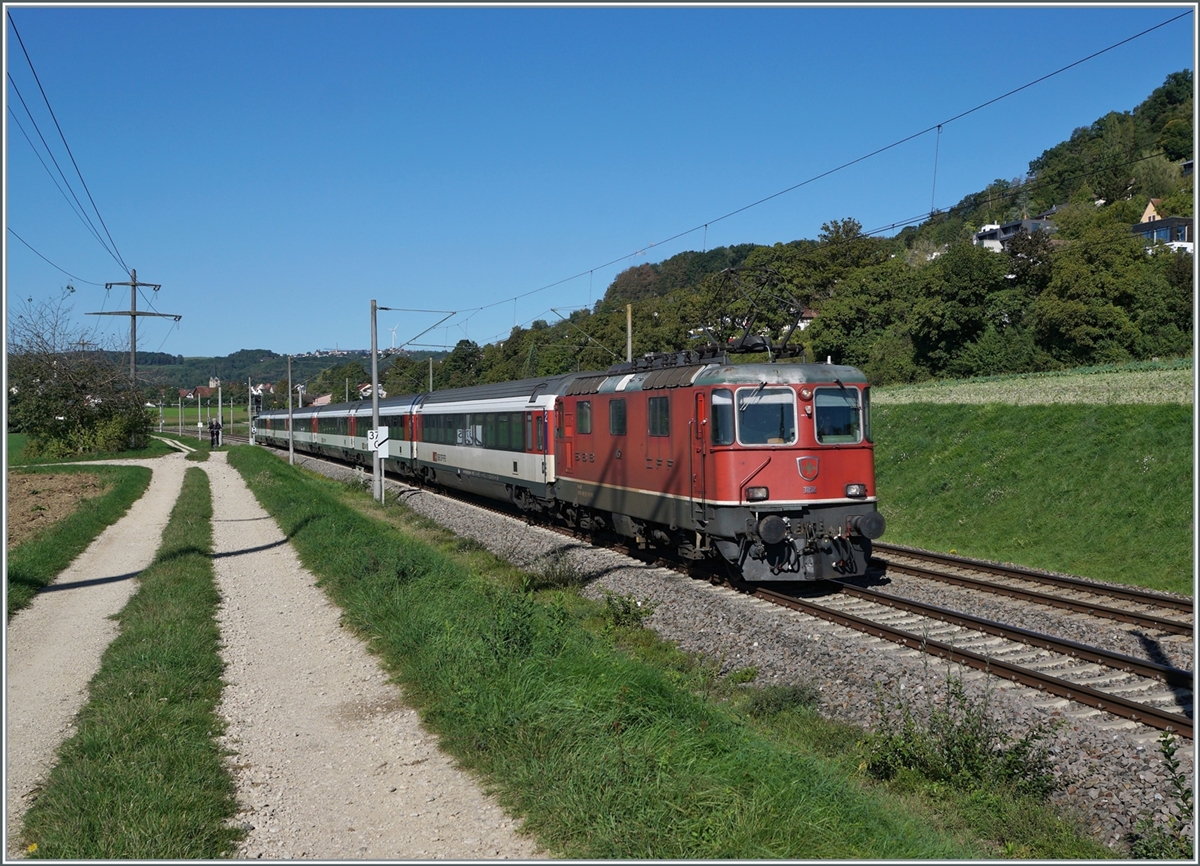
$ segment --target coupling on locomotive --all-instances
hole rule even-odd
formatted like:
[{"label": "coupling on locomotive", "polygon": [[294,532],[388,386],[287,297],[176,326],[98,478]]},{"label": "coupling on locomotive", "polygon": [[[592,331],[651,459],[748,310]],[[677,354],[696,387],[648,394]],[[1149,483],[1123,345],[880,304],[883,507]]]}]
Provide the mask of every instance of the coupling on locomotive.
[{"label": "coupling on locomotive", "polygon": [[[689,559],[720,558],[748,582],[815,580],[866,573],[872,541],[884,533],[884,517],[877,511],[868,382],[855,367],[809,363],[730,363],[728,357],[687,353],[646,357],[608,369],[381,399],[380,426],[387,429],[384,471],[410,481],[462,490],[508,502],[583,530],[616,532],[640,546],[667,549]],[[256,442],[299,450],[370,466],[371,403],[361,401],[293,410],[290,435],[287,410],[264,412],[255,419]]]}]

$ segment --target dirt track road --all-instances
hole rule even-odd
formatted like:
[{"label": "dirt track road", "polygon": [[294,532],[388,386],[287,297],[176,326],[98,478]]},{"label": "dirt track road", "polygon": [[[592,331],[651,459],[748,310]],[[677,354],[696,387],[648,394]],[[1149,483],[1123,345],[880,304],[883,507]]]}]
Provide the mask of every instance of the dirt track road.
[{"label": "dirt track road", "polygon": [[136,588],[135,575],[151,562],[188,465],[198,465],[210,475],[214,509],[214,564],[223,602],[220,615],[227,684],[221,708],[229,724],[224,743],[236,752],[231,762],[247,837],[235,856],[239,859],[528,859],[538,856],[534,845],[471,777],[453,766],[358,639],[339,625],[339,612],[328,600],[221,451],[202,464],[189,464],[181,454],[140,462],[155,470],[149,490],[124,518],[100,536],[76,562],[8,625],[6,653],[7,676],[6,833],[8,857],[20,857],[20,821],[33,793],[50,768],[58,745],[72,733],[74,717],[117,625],[107,617],[120,610]]}]

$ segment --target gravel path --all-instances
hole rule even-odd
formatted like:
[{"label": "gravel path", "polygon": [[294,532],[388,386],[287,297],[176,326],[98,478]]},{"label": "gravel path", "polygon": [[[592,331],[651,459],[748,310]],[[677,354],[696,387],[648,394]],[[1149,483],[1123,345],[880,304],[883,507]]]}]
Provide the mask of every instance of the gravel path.
[{"label": "gravel path", "polygon": [[117,622],[109,618],[122,609],[137,587],[134,579],[155,557],[170,511],[181,489],[186,463],[181,454],[151,460],[103,461],[109,465],[143,465],[154,470],[149,488],[121,519],[104,531],[61,575],[35,598],[33,604],[12,618],[6,629],[6,758],[5,762],[6,822],[6,849],[10,857],[24,853],[17,847],[23,817],[33,794],[52,766],[58,745],[73,733],[74,719],[87,698],[87,685],[99,668],[102,653],[118,632]]},{"label": "gravel path", "polygon": [[148,465],[154,472],[150,488],[124,518],[104,532],[54,584],[8,624],[7,641],[6,841],[9,859],[24,855],[16,844],[29,798],[51,767],[57,747],[68,736],[104,650],[118,631],[110,616],[121,609],[136,588],[133,578],[152,561],[187,467],[198,465],[209,474],[213,490],[215,571],[223,600],[220,618],[227,684],[220,709],[229,722],[224,744],[236,753],[231,759],[247,839],[235,855],[238,859],[531,859],[541,855],[471,776],[452,765],[359,640],[339,625],[339,609],[330,604],[272,521],[219,451],[204,464],[189,464],[181,454],[148,461],[111,461],[121,465]]},{"label": "gravel path", "polygon": [[230,722],[224,742],[233,750],[238,796],[245,810],[240,820],[249,832],[237,855],[240,859],[461,859],[530,858],[536,854],[533,842],[517,834],[514,824],[466,773],[456,769],[406,706],[400,688],[390,684],[362,642],[339,625],[340,609],[329,602],[276,526],[220,451],[204,465],[213,487],[215,572],[224,604],[219,615],[227,667],[221,712]]}]

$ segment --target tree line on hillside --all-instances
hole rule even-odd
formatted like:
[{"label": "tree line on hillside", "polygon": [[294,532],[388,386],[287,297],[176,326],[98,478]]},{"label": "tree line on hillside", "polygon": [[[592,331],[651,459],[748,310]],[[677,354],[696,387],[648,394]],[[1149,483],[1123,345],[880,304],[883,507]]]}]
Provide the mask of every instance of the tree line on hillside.
[{"label": "tree line on hillside", "polygon": [[[625,304],[633,304],[635,352],[677,351],[718,336],[724,341],[746,327],[779,340],[805,309],[817,313],[812,325],[792,338],[803,343],[808,358],[858,365],[877,383],[1033,371],[1190,354],[1192,341],[1193,256],[1182,251],[1148,254],[1142,240],[1130,231],[1153,198],[1160,216],[1193,217],[1193,177],[1182,172],[1179,160],[1192,154],[1192,72],[1175,72],[1132,112],[1111,112],[1032,161],[1026,177],[1000,181],[890,238],[868,237],[854,218],[828,221],[816,239],[764,245],[750,244],[681,253],[662,262],[637,265],[618,274],[599,303],[554,324],[539,319],[528,328],[514,328],[506,340],[485,346],[463,339],[434,370],[435,389],[604,368],[625,358]],[[1000,254],[973,244],[973,236],[985,224],[1015,221],[1053,209],[1054,233],[1019,234]],[[383,378],[390,394],[428,390],[426,366],[401,357]]]}]

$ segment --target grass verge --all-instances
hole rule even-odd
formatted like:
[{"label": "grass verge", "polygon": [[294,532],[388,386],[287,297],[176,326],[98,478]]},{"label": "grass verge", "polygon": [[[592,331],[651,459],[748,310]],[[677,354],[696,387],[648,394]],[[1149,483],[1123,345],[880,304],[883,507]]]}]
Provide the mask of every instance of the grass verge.
[{"label": "grass verge", "polygon": [[886,541],[1060,571],[1190,595],[1193,591],[1192,405],[1110,405],[1066,404],[1047,406],[917,404],[875,406],[876,473],[881,509],[888,521]]},{"label": "grass verge", "polygon": [[121,632],[105,653],[77,722],[77,733],[59,749],[59,760],[25,818],[24,843],[32,856],[55,859],[211,859],[228,856],[240,832],[225,826],[237,809],[233,785],[215,740],[225,724],[215,712],[222,688],[217,626],[214,618],[219,601],[211,564],[211,502],[207,475],[189,468],[155,560],[139,577],[139,589],[119,616]]},{"label": "grass verge", "polygon": [[47,465],[66,462],[85,462],[116,459],[144,459],[160,457],[172,453],[174,449],[162,442],[151,438],[146,448],[119,452],[99,452],[72,456],[66,459],[62,458],[25,458],[24,451],[28,438],[23,434],[8,433],[7,438],[7,458],[9,467]]},{"label": "grass verge", "polygon": [[857,769],[857,732],[822,719],[793,695],[744,696],[730,680],[752,681],[751,669],[725,679],[643,630],[635,600],[609,599],[599,604],[583,599],[553,562],[533,580],[482,550],[476,542],[458,539],[399,508],[379,509],[360,491],[293,469],[262,449],[238,449],[229,455],[267,510],[277,519],[304,562],[406,690],[406,696],[460,764],[475,771],[548,850],[574,858],[944,858],[979,856],[992,849],[958,828],[944,832],[884,788],[874,787]]},{"label": "grass verge", "polygon": [[27,471],[60,474],[90,471],[112,486],[110,490],[90,501],[82,508],[9,551],[7,561],[7,617],[29,605],[38,591],[48,584],[72,562],[102,531],[125,515],[132,503],[143,495],[151,480],[151,470],[145,467],[126,467],[104,466],[86,467],[59,466],[43,470],[31,469]]}]

